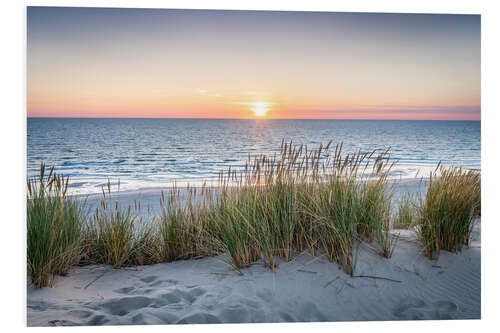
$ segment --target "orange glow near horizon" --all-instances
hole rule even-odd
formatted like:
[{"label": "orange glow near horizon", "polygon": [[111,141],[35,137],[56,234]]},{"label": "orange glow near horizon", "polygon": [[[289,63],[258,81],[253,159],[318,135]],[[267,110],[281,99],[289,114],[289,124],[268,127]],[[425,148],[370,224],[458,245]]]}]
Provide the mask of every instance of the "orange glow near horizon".
[{"label": "orange glow near horizon", "polygon": [[296,97],[282,98],[277,102],[234,102],[234,100],[247,98],[244,93],[237,96],[211,98],[197,95],[172,97],[163,101],[158,101],[151,98],[135,96],[128,94],[122,98],[110,95],[107,100],[98,99],[84,96],[72,96],[68,94],[56,98],[55,94],[50,98],[51,94],[40,94],[30,93],[27,101],[28,117],[56,117],[91,118],[230,118],[251,119],[255,118],[268,119],[382,119],[421,120],[429,119],[442,120],[480,120],[480,108],[473,105],[433,105],[429,106],[409,105],[372,105],[368,106],[345,102],[331,103],[324,101],[320,104],[311,104],[305,97],[301,98]]}]

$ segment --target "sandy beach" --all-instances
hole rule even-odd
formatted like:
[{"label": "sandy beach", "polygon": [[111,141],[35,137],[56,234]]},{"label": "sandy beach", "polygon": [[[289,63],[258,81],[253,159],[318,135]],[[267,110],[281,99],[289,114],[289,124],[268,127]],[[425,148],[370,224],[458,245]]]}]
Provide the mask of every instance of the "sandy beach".
[{"label": "sandy beach", "polygon": [[415,320],[477,320],[488,314],[481,302],[482,282],[498,275],[482,273],[481,237],[482,187],[484,165],[482,109],[482,32],[484,9],[441,10],[373,10],[321,8],[208,8],[141,6],[52,6],[29,4],[22,7],[22,81],[22,104],[4,110],[21,110],[22,130],[22,178],[22,218],[4,220],[22,228],[22,241],[4,251],[9,258],[14,247],[22,243],[22,287],[26,325],[32,327],[190,324],[233,323],[364,322],[401,321],[407,331]]},{"label": "sandy beach", "polygon": [[328,261],[325,255],[312,256],[306,252],[299,254],[290,262],[280,262],[274,273],[259,262],[243,270],[241,276],[229,266],[224,255],[217,257],[119,269],[101,265],[72,268],[68,276],[57,278],[54,288],[37,289],[30,285],[28,277],[27,326],[105,325],[216,323],[295,322],[398,320],[480,319],[481,315],[481,258],[480,221],[478,220],[472,233],[470,246],[457,254],[442,251],[437,261],[425,258],[412,231],[396,230],[400,237],[391,259],[382,258],[365,245],[359,247],[354,277],[350,277],[335,264]]}]

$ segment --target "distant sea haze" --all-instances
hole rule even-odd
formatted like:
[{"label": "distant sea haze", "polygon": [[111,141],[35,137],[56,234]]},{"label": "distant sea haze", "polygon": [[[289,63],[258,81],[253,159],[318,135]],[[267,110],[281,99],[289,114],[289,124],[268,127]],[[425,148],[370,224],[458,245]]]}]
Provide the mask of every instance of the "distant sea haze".
[{"label": "distant sea haze", "polygon": [[38,175],[41,160],[50,166],[55,166],[57,172],[70,176],[71,193],[98,193],[109,178],[113,184],[120,180],[120,190],[170,186],[174,183],[199,185],[206,179],[216,179],[218,172],[227,168],[242,169],[249,155],[272,154],[279,151],[282,139],[291,140],[297,144],[307,144],[309,148],[316,148],[322,143],[343,143],[344,153],[352,153],[359,149],[363,152],[390,148],[391,158],[397,162],[392,177],[410,178],[427,173],[440,161],[445,165],[480,169],[480,121],[422,121],[400,120],[293,120],[187,119],[155,119],[27,118],[27,172],[29,177]]}]

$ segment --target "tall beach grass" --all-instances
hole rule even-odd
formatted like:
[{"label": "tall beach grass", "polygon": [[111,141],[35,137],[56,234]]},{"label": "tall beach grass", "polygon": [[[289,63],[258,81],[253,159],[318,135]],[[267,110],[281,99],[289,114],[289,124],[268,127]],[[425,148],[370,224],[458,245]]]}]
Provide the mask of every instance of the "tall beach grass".
[{"label": "tall beach grass", "polygon": [[228,170],[219,176],[219,195],[210,203],[211,219],[210,225],[211,235],[221,243],[232,259],[232,265],[238,270],[260,259],[273,270],[277,258],[287,261],[291,260],[293,253],[307,249],[314,255],[318,249],[324,250],[329,259],[341,265],[351,275],[353,271],[353,242],[360,240],[379,243],[381,256],[389,257],[392,246],[392,238],[389,233],[391,192],[388,185],[387,176],[391,166],[386,157],[387,151],[374,156],[375,152],[342,155],[342,145],[338,145],[330,151],[331,143],[309,152],[306,146],[294,146],[292,142],[283,142],[279,154],[270,157],[265,155],[253,159],[249,158],[243,173]]},{"label": "tall beach grass", "polygon": [[416,223],[419,209],[419,202],[413,194],[407,193],[403,193],[402,197],[399,204],[394,218],[393,227],[395,229],[410,229],[414,227]]},{"label": "tall beach grass", "polygon": [[41,163],[39,180],[29,179],[27,183],[27,267],[33,283],[38,287],[52,285],[54,275],[66,275],[70,267],[78,263],[82,254],[82,244],[83,236],[82,229],[86,219],[86,214],[83,203],[67,196],[67,192],[69,179],[55,174],[53,167],[47,175],[45,165]]},{"label": "tall beach grass", "polygon": [[481,197],[480,175],[478,171],[459,168],[448,168],[438,165],[435,171],[430,175],[428,189],[425,198],[421,201],[419,216],[417,220],[417,232],[427,256],[432,259],[439,255],[440,250],[455,252],[460,251],[464,245],[468,245],[474,218],[480,213]]},{"label": "tall beach grass", "polygon": [[100,264],[107,264],[111,265],[115,268],[119,268],[128,266],[158,263],[161,259],[161,248],[158,240],[160,236],[157,231],[156,223],[142,220],[139,216],[141,207],[140,202],[136,202],[132,205],[125,207],[120,206],[118,200],[113,201],[110,182],[108,180],[107,191],[102,190],[102,198],[100,204],[96,209],[92,217],[88,222],[84,231],[86,248],[85,257],[85,263]]},{"label": "tall beach grass", "polygon": [[[221,172],[216,186],[186,187],[183,197],[179,188],[175,187],[162,194],[160,200],[161,214],[145,219],[140,217],[140,202],[123,208],[114,198],[109,181],[107,191],[103,189],[101,203],[90,217],[86,215],[84,204],[66,195],[69,180],[55,175],[52,170],[47,178],[42,164],[40,180],[28,182],[28,268],[34,282],[39,288],[49,284],[51,275],[66,273],[73,264],[109,264],[116,268],[204,257],[227,253],[230,265],[238,271],[259,261],[272,270],[277,269],[279,261],[289,261],[298,253],[307,251],[313,256],[324,253],[329,260],[338,264],[347,273],[353,275],[355,268],[355,251],[362,241],[384,257],[389,259],[396,243],[390,231],[393,224],[417,224],[424,247],[436,252],[436,238],[439,248],[457,250],[457,243],[465,243],[467,234],[449,241],[447,235],[459,235],[470,225],[461,211],[477,209],[477,199],[470,204],[465,193],[477,195],[477,180],[473,174],[444,171],[440,178],[433,177],[426,200],[418,214],[403,204],[395,218],[391,218],[393,189],[388,179],[393,164],[389,162],[389,150],[363,153],[344,154],[342,144],[334,146],[329,143],[311,151],[305,146],[283,141],[278,153],[273,155],[249,156],[244,169],[236,171],[231,169]],[[455,190],[465,192],[460,195]]]}]

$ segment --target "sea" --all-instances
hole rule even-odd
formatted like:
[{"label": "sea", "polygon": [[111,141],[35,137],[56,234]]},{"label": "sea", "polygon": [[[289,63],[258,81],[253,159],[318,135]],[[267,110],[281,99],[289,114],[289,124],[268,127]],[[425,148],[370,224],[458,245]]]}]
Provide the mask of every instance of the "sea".
[{"label": "sea", "polygon": [[235,119],[113,119],[91,118],[27,118],[27,177],[38,177],[41,162],[54,167],[57,173],[70,177],[70,192],[74,194],[99,193],[108,181],[115,186],[120,182],[120,190],[133,190],[164,187],[190,185],[196,186],[206,182],[214,181],[221,170],[242,170],[249,155],[256,156],[263,154],[273,155],[279,151],[282,140],[293,140],[293,144],[306,144],[311,150],[329,142],[343,143],[343,153],[365,152],[390,149],[390,160],[397,162],[391,174],[393,178],[406,178],[425,177],[440,161],[443,165],[477,169],[481,169],[481,121],[432,121],[396,120],[303,120]]}]

